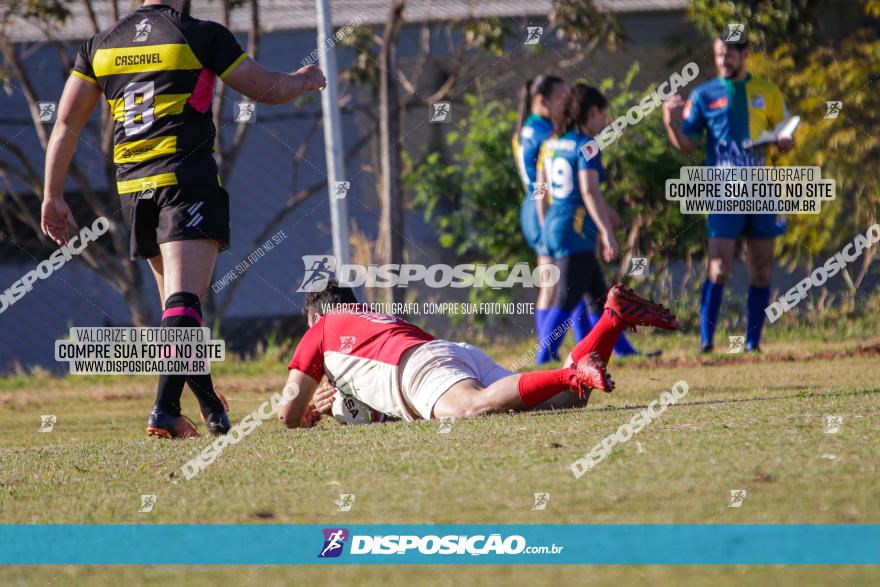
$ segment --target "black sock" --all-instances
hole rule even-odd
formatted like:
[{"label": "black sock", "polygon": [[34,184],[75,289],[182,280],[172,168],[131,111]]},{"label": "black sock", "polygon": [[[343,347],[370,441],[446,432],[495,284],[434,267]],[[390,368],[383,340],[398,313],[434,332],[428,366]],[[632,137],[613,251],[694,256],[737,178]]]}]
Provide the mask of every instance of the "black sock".
[{"label": "black sock", "polygon": [[[186,379],[185,375],[160,375],[159,380],[156,399],[156,406],[163,411],[173,416],[179,416],[181,411],[180,400]],[[197,306],[199,302],[198,297],[193,294],[185,292],[178,292],[168,297],[160,326],[165,327],[175,327],[198,326],[200,321],[191,316],[170,311],[175,308],[191,306],[194,300]]]},{"label": "black sock", "polygon": [[[184,292],[180,292],[170,295],[166,302],[166,313],[175,308],[185,308],[187,313],[181,313],[177,310],[177,315],[165,318],[174,322],[166,325],[181,327],[202,327],[202,319],[200,303],[199,298],[192,293]],[[221,412],[226,411],[222,403],[215,393],[211,374],[197,375],[182,376],[196,397],[202,411]]]}]

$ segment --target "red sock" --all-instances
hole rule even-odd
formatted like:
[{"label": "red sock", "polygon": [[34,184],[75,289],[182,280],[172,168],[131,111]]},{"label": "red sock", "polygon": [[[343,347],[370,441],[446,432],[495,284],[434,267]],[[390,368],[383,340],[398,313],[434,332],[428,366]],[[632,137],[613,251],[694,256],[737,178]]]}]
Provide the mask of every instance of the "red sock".
[{"label": "red sock", "polygon": [[570,368],[522,373],[518,384],[518,392],[521,399],[526,406],[536,406],[562,391],[570,389],[569,378],[572,372]]},{"label": "red sock", "polygon": [[598,353],[605,363],[609,361],[614,347],[620,335],[626,328],[628,324],[609,310],[605,308],[600,319],[587,336],[575,346],[571,353],[575,365],[583,357],[594,351]]}]

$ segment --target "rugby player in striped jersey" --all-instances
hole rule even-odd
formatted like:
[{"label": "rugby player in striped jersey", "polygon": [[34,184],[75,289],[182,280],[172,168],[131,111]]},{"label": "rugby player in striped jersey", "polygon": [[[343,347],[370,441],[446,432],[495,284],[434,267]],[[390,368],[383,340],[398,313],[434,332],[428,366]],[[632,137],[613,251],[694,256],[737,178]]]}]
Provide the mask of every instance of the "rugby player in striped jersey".
[{"label": "rugby player in striped jersey", "polygon": [[[310,64],[291,73],[270,71],[249,58],[230,31],[218,23],[190,18],[188,0],[146,1],[141,8],[83,43],[59,101],[58,116],[47,148],[42,223],[43,232],[60,244],[67,242],[78,226],[63,196],[64,181],[80,133],[102,96],[107,100],[114,120],[113,160],[117,169],[115,188],[119,195],[123,219],[130,232],[130,258],[149,261],[163,305],[162,327],[199,327],[202,322],[200,301],[207,291],[218,253],[229,248],[229,196],[219,182],[218,169],[212,154],[215,135],[211,109],[216,78],[254,101],[270,104],[286,103],[304,92],[324,89],[326,81],[320,69]],[[224,434],[230,429],[225,401],[216,392],[210,375],[161,375],[155,404],[148,418],[148,434],[165,438],[197,436],[195,425],[181,414],[180,397],[186,382],[198,398],[202,419],[211,434]]]}]

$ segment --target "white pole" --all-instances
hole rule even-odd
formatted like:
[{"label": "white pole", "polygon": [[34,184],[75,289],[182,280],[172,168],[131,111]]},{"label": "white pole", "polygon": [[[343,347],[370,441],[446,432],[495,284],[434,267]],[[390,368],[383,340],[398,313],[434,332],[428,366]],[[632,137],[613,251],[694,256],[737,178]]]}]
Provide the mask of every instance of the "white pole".
[{"label": "white pole", "polygon": [[327,87],[321,94],[329,199],[331,219],[333,251],[337,261],[337,266],[350,263],[348,236],[347,198],[335,198],[337,182],[345,181],[345,173],[340,118],[337,103],[337,68],[335,48],[335,41],[328,44],[327,40],[332,38],[329,0],[316,0],[317,31],[319,66],[327,80]]}]

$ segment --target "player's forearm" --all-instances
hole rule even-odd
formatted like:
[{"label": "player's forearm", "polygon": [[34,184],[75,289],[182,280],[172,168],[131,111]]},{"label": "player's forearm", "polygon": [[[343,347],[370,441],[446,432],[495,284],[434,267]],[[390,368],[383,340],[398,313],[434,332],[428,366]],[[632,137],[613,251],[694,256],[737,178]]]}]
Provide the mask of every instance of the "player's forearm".
[{"label": "player's forearm", "polygon": [[44,198],[63,198],[63,188],[66,175],[75,150],[80,130],[70,127],[59,120],[54,127],[47,145],[45,170],[44,175]]},{"label": "player's forearm", "polygon": [[611,234],[613,230],[611,219],[608,213],[609,208],[601,195],[598,191],[587,190],[583,194],[583,200],[588,212],[595,222],[601,233],[606,234]]},{"label": "player's forearm", "polygon": [[291,73],[273,72],[274,76],[268,89],[261,98],[257,99],[261,102],[272,105],[277,105],[286,103],[294,99],[300,95],[305,91],[306,87],[301,75],[295,72]]},{"label": "player's forearm", "polygon": [[540,197],[537,198],[537,203],[536,208],[540,226],[543,226],[546,215],[546,210],[548,206],[547,198],[549,191],[543,172],[538,172],[532,193],[532,197],[537,197],[537,192],[540,188]]},{"label": "player's forearm", "polygon": [[670,123],[665,125],[666,127],[668,136],[674,148],[688,156],[692,154],[696,147],[695,143],[684,133],[680,125],[681,124]]}]

